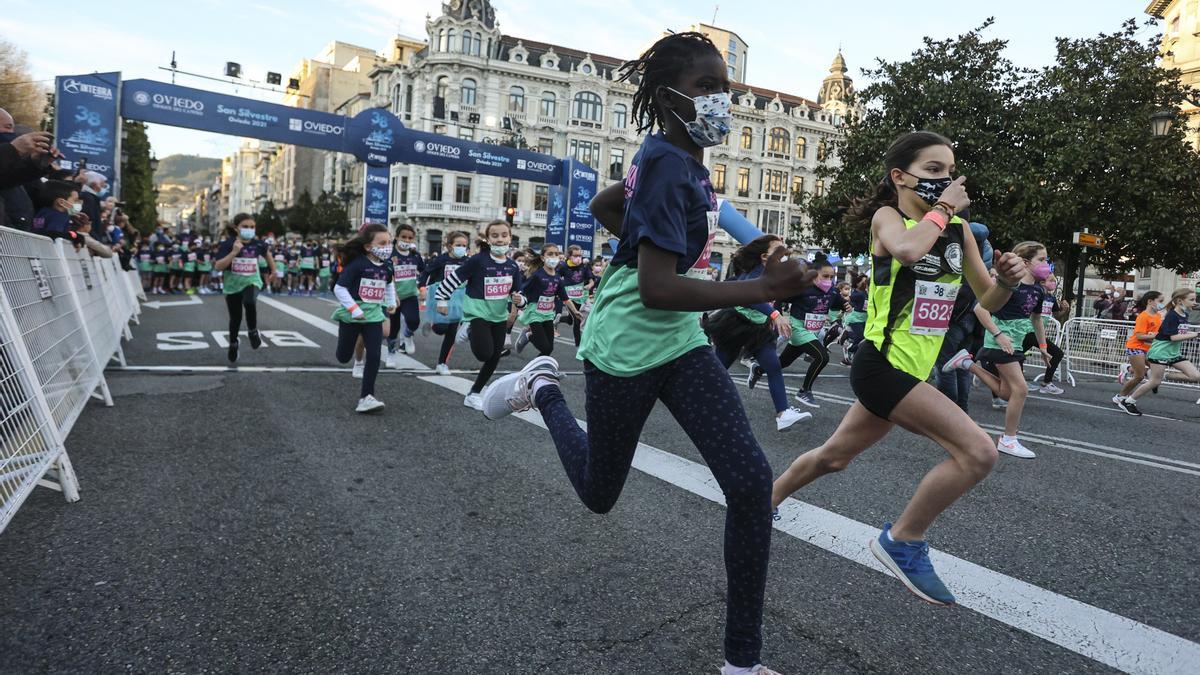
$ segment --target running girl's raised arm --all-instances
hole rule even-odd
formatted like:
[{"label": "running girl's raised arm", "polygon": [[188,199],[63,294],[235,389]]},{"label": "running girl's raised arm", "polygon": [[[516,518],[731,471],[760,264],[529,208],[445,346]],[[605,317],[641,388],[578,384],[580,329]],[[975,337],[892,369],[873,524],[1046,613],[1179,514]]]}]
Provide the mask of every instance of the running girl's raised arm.
[{"label": "running girl's raised arm", "polygon": [[648,308],[677,311],[702,311],[742,305],[746,306],[793,296],[812,285],[816,272],[793,260],[787,260],[786,250],[780,248],[769,259],[762,276],[754,280],[717,283],[680,276],[675,271],[680,255],[663,249],[644,240],[638,247],[638,288],[643,302]]},{"label": "running girl's raised arm", "polygon": [[625,194],[623,182],[618,182],[598,192],[589,205],[592,214],[603,227],[618,237],[622,234],[623,215]]}]

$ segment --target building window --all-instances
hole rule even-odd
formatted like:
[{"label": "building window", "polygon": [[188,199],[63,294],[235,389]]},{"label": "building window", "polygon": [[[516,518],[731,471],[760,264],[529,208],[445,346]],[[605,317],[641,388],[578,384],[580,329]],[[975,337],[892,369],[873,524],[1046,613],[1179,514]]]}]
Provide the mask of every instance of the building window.
[{"label": "building window", "polygon": [[783,232],[783,224],[784,220],[780,211],[764,210],[759,212],[759,227],[764,233],[782,236]]},{"label": "building window", "polygon": [[430,201],[439,202],[443,200],[443,188],[444,178],[440,175],[434,175],[430,177],[430,192],[429,197]]},{"label": "building window", "polygon": [[743,197],[749,197],[749,184],[750,172],[749,168],[738,168],[737,187],[738,196]]},{"label": "building window", "polygon": [[802,203],[805,189],[805,177],[797,175],[793,177],[792,192],[792,199],[793,203],[798,204]]},{"label": "building window", "polygon": [[609,178],[613,180],[621,180],[624,175],[624,149],[611,148],[610,153]]},{"label": "building window", "polygon": [[461,127],[461,125],[458,129],[458,138],[463,140],[467,140],[474,141],[474,136],[473,129],[466,127]]},{"label": "building window", "polygon": [[516,86],[510,87],[510,89],[508,110],[516,112],[524,112],[525,108],[525,96],[523,88]]},{"label": "building window", "polygon": [[476,105],[476,80],[468,78],[463,80],[461,89],[460,102],[463,105],[472,106]]},{"label": "building window", "polygon": [[544,211],[548,210],[548,186],[543,184],[536,184],[533,206],[533,211]]},{"label": "building window", "polygon": [[405,121],[411,121],[412,114],[412,110],[413,88],[411,84],[405,86],[404,104],[403,109]]},{"label": "building window", "polygon": [[741,148],[747,150],[752,149],[753,141],[753,131],[751,127],[743,127],[741,134]]},{"label": "building window", "polygon": [[627,105],[620,103],[614,105],[613,112],[613,120],[612,127],[618,129],[624,129],[627,127],[628,117],[628,110]]},{"label": "building window", "polygon": [[445,135],[447,132],[447,126],[443,124],[435,124],[432,131],[436,134]]},{"label": "building window", "polygon": [[448,47],[447,40],[447,32],[445,28],[444,28],[439,31],[437,44],[436,51],[443,52],[447,51]]},{"label": "building window", "polygon": [[718,193],[724,193],[726,180],[725,176],[726,172],[726,166],[723,164],[715,164],[711,175],[713,188]]},{"label": "building window", "polygon": [[444,100],[448,97],[449,78],[445,76],[442,76],[437,79],[436,84],[435,96]]},{"label": "building window", "polygon": [[790,135],[784,128],[776,127],[770,131],[768,153],[774,156],[781,157],[787,157],[790,146]]},{"label": "building window", "polygon": [[729,42],[728,51],[736,51],[738,47],[738,44],[735,37],[730,36]]},{"label": "building window", "polygon": [[817,180],[815,183],[813,195],[817,198],[823,197],[824,193],[824,180]]},{"label": "building window", "polygon": [[450,28],[447,33],[447,49],[443,51],[451,52],[455,50],[457,46],[455,43],[455,30],[452,28]]},{"label": "building window", "polygon": [[818,162],[822,162],[826,160],[827,149],[825,140],[823,138],[819,140],[817,149],[816,154],[816,158]]},{"label": "building window", "polygon": [[482,34],[478,32],[473,35],[472,54],[477,56],[481,56],[482,39]]},{"label": "building window", "polygon": [[737,66],[737,55],[731,51],[727,56],[727,61],[730,66]]},{"label": "building window", "polygon": [[471,183],[471,178],[467,177],[457,177],[455,188],[455,203],[470,203]]},{"label": "building window", "polygon": [[538,138],[538,144],[537,149],[541,154],[554,155],[554,143],[552,138],[543,138]]},{"label": "building window", "polygon": [[462,48],[461,50],[463,54],[472,54],[472,32],[468,30],[464,30],[462,34]]},{"label": "building window", "polygon": [[596,166],[596,161],[599,157],[600,153],[600,143],[573,139],[569,143],[569,152],[575,159],[593,168]]},{"label": "building window", "polygon": [[589,64],[584,64],[580,69],[583,74],[587,75],[592,73],[592,68]]},{"label": "building window", "polygon": [[779,170],[768,170],[761,171],[761,186],[764,198],[776,201],[784,201],[786,198],[785,192],[786,186],[786,172]]},{"label": "building window", "polygon": [[592,92],[584,91],[575,95],[572,108],[572,115],[575,119],[599,123],[602,119],[602,104],[600,96]]},{"label": "building window", "polygon": [[728,66],[727,68],[728,76],[732,79],[736,79],[736,68],[733,66]]},{"label": "building window", "polygon": [[406,175],[400,178],[399,207],[402,212],[407,209],[408,195],[408,189],[409,179]]},{"label": "building window", "polygon": [[796,140],[796,149],[795,154],[797,159],[805,159],[807,151],[806,140],[803,136],[798,136]]},{"label": "building window", "polygon": [[505,180],[503,188],[503,201],[502,206],[515,208],[518,206],[519,194],[519,183],[512,180]]},{"label": "building window", "polygon": [[540,116],[544,118],[556,118],[556,95],[552,92],[547,91],[542,94],[540,102]]}]

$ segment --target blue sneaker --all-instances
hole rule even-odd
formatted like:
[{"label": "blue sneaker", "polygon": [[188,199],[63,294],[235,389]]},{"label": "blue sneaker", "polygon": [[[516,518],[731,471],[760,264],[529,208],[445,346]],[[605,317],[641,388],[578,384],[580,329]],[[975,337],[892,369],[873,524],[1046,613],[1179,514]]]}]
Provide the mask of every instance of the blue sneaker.
[{"label": "blue sneaker", "polygon": [[932,604],[941,605],[954,604],[955,598],[944,585],[934,570],[928,556],[929,546],[925,541],[893,541],[887,536],[892,524],[886,522],[878,537],[870,542],[870,549],[874,556],[916,596]]}]

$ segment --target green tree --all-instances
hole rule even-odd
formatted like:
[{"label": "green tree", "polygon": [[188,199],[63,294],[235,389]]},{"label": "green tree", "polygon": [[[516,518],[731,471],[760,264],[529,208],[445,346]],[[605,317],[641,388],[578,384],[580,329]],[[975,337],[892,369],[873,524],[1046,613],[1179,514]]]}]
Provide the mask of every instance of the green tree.
[{"label": "green tree", "polygon": [[121,151],[127,158],[123,164],[120,176],[121,183],[120,197],[125,203],[124,212],[129,215],[131,224],[143,233],[152,232],[158,221],[153,172],[150,165],[151,149],[144,123],[132,121],[124,121]]},{"label": "green tree", "polygon": [[315,210],[315,205],[308,190],[304,190],[292,207],[288,209],[287,221],[288,229],[306,236],[317,231],[318,229],[314,220]]},{"label": "green tree", "polygon": [[334,194],[324,190],[313,207],[313,233],[340,235],[346,234],[350,229],[349,219],[347,215],[347,208],[344,202]]},{"label": "green tree", "polygon": [[285,231],[284,212],[276,208],[272,200],[267,200],[259,211],[253,215],[257,228],[258,234],[263,235],[270,233],[278,237],[283,235]]}]

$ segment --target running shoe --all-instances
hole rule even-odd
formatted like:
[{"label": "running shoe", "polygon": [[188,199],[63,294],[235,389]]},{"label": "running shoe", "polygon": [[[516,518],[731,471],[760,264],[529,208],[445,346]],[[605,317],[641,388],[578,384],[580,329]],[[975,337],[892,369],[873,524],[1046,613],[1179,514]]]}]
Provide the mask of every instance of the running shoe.
[{"label": "running shoe", "polygon": [[778,508],[774,508],[772,512],[772,520],[777,521],[781,520],[781,516]]},{"label": "running shoe", "polygon": [[500,353],[500,357],[503,358],[510,356],[512,352],[511,348],[505,346]]},{"label": "running shoe", "polygon": [[397,340],[389,338],[387,341],[387,350],[388,354],[395,353],[397,346]]},{"label": "running shoe", "polygon": [[1142,416],[1142,412],[1137,407],[1135,403],[1127,399],[1122,399],[1116,402],[1118,407],[1126,413],[1132,416]]},{"label": "running shoe", "polygon": [[248,334],[251,347],[256,350],[260,348],[262,344],[262,340],[258,330],[251,330]]},{"label": "running shoe", "polygon": [[1064,390],[1059,387],[1052,382],[1042,386],[1038,389],[1039,393],[1045,394],[1060,395],[1064,393]]},{"label": "running shoe", "polygon": [[992,397],[992,408],[995,410],[1005,410],[1008,406],[1008,402],[1002,398]]},{"label": "running shoe", "polygon": [[[781,674],[764,666],[761,664],[757,664],[745,672],[749,675],[781,675]],[[726,671],[724,667],[718,670],[718,675],[726,675]],[[740,668],[737,672],[741,672]]]},{"label": "running shoe", "polygon": [[847,355],[843,354],[840,361],[841,365],[848,367],[852,367],[852,362],[851,358]]},{"label": "running shoe", "polygon": [[812,419],[812,413],[801,411],[797,408],[793,407],[782,412],[776,419],[777,432],[783,432],[788,431],[792,426],[798,422]]},{"label": "running shoe", "polygon": [[969,370],[974,362],[968,350],[961,349],[945,363],[942,369],[943,373],[950,373],[956,370]]},{"label": "running shoe", "polygon": [[515,348],[517,353],[520,354],[529,343],[531,338],[530,330],[526,329],[519,334],[515,342]]},{"label": "running shoe", "polygon": [[457,332],[455,342],[457,344],[466,342],[469,338],[469,330],[470,326],[469,323],[462,323]]},{"label": "running shoe", "polygon": [[892,524],[886,523],[878,537],[870,542],[870,549],[875,558],[916,596],[934,605],[949,605],[955,603],[955,598],[945,586],[935,572],[929,558],[929,547],[926,541],[892,541],[888,534]]},{"label": "running shoe", "polygon": [[362,379],[364,375],[365,365],[365,361],[355,360],[353,365],[352,372],[352,376],[357,379]]},{"label": "running shoe", "polygon": [[1119,406],[1124,397],[1122,396],[1118,393],[1111,398],[1111,401]]},{"label": "running shoe", "polygon": [[415,353],[415,341],[413,335],[408,335],[403,338],[403,345],[404,353],[411,356]]},{"label": "running shoe", "polygon": [[368,395],[360,399],[356,408],[356,412],[361,413],[371,413],[383,409],[386,405],[371,395]]},{"label": "running shoe", "polygon": [[483,411],[483,402],[480,393],[468,393],[464,399],[464,406],[480,411]]},{"label": "running shoe", "polygon": [[228,360],[232,363],[236,363],[238,356],[238,341],[234,339],[230,344],[228,348]]},{"label": "running shoe", "polygon": [[1011,442],[1007,442],[1001,437],[997,443],[997,448],[999,452],[1020,458],[1028,459],[1036,457],[1036,454],[1022,445],[1018,439],[1015,439]]},{"label": "running shoe", "polygon": [[548,356],[539,356],[528,363],[520,371],[499,378],[485,389],[482,395],[482,407],[485,417],[491,420],[497,420],[516,412],[529,410],[534,407],[532,390],[534,382],[539,379],[546,379],[557,384],[561,377],[556,360]]},{"label": "running shoe", "polygon": [[795,397],[798,402],[806,406],[814,408],[819,408],[820,404],[817,403],[813,394],[811,391],[801,390],[796,393]]},{"label": "running shoe", "polygon": [[435,369],[435,374],[442,376],[451,376],[451,371],[447,364],[439,363]]},{"label": "running shoe", "polygon": [[750,369],[747,378],[747,385],[749,389],[754,389],[757,383],[766,372],[755,362]]}]

